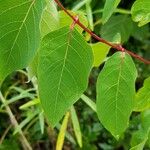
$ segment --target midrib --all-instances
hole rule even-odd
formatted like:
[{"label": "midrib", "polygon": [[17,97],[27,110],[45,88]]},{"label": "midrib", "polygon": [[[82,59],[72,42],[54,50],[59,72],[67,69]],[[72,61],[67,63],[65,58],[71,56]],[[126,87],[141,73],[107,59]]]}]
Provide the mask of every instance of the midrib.
[{"label": "midrib", "polygon": [[119,70],[119,73],[117,82],[117,86],[118,84],[115,98],[115,103],[116,101],[115,106],[115,134],[117,130],[116,129],[117,124],[118,112],[117,114],[118,105],[117,100],[118,102],[118,96],[120,83],[121,72],[122,68],[122,63],[123,63],[121,59]]},{"label": "midrib", "polygon": [[58,96],[61,84],[62,80],[62,78],[64,70],[66,63],[66,61],[68,53],[70,40],[72,31],[70,29],[70,32],[68,34],[68,38],[67,42],[68,40],[65,54],[62,68],[59,81],[57,90],[55,102],[54,109],[54,115],[56,112],[56,108],[58,100]]},{"label": "midrib", "polygon": [[13,49],[15,45],[20,33],[27,18],[30,12],[30,9],[31,11],[33,4],[34,6],[35,0],[33,0],[33,1],[30,6],[22,22],[21,26],[20,26],[17,34],[14,41],[10,50],[10,52],[7,59],[6,64],[7,64],[11,55]]}]

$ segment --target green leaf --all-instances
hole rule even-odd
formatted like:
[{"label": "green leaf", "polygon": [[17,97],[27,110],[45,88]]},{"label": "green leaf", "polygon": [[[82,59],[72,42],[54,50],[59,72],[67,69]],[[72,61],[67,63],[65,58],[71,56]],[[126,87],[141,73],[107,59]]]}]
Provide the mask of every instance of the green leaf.
[{"label": "green leaf", "polygon": [[91,5],[91,0],[87,2],[86,3],[86,12],[89,25],[89,27],[93,32],[94,28],[93,17]]},{"label": "green leaf", "polygon": [[[112,16],[107,23],[102,26],[101,31],[101,36],[105,39],[112,42],[116,42],[116,36],[119,37],[119,41],[121,35],[121,39],[122,43],[127,41],[132,31],[132,24],[133,26],[131,18],[127,15],[118,15],[116,16]],[[120,34],[119,36],[116,34]]]},{"label": "green leaf", "polygon": [[78,33],[76,29],[72,31],[68,26],[55,31],[50,33],[44,37],[39,53],[38,77],[39,83],[39,91],[41,103],[45,112],[45,113],[48,118],[51,125],[54,126],[56,125],[65,113],[80,97],[87,87],[88,82],[88,78],[92,65],[93,61],[93,57],[91,47],[85,42],[83,36]]},{"label": "green leaf", "polygon": [[41,134],[44,134],[44,129],[45,125],[44,122],[45,124],[44,120],[44,116],[43,112],[44,111],[40,112],[38,116],[39,118],[39,123],[41,131]]},{"label": "green leaf", "polygon": [[0,79],[2,80],[10,73],[16,70],[26,67],[33,58],[36,51],[39,45],[40,37],[39,23],[40,21],[44,5],[44,0],[10,0],[4,0],[6,1],[1,0],[0,3],[0,71]]},{"label": "green leaf", "polygon": [[[48,2],[50,1],[47,2],[47,6],[44,11],[42,16],[41,27],[41,34],[42,38],[47,34],[59,28],[61,28],[67,25],[71,25],[73,21],[72,20],[64,11],[59,11],[59,14],[53,0],[52,1]],[[28,68],[29,77],[30,79],[35,75],[36,77],[37,73],[38,59],[38,53],[37,53],[33,60],[29,65]],[[84,12],[79,12],[78,14],[82,23],[86,24],[86,27],[88,24],[87,19],[83,13]],[[75,27],[80,33],[84,30],[83,29],[77,26]],[[75,15],[75,12],[70,12],[74,15]]]},{"label": "green leaf", "polygon": [[142,26],[150,22],[150,1],[148,0],[136,0],[133,5],[131,9],[132,18],[135,22],[139,22],[138,25],[138,26]]},{"label": "green leaf", "polygon": [[[55,5],[53,0],[50,3],[48,0],[47,5],[47,6],[44,11],[42,16],[41,27],[41,34],[42,38],[47,34],[59,28],[61,28],[67,25],[71,25],[73,21],[72,20],[64,11],[60,11],[58,14],[58,12]],[[31,79],[33,76],[37,76],[38,57],[38,53],[37,53],[34,58],[32,62],[29,64],[28,69],[29,78]],[[80,18],[80,21],[86,25],[87,27],[88,23],[87,20],[84,14],[84,13],[79,11],[78,14]],[[75,27],[80,33],[84,30],[83,29],[77,26]],[[75,14],[76,13],[71,11],[71,12],[74,16]]]},{"label": "green leaf", "polygon": [[71,113],[67,112],[64,118],[61,126],[60,131],[58,135],[56,146],[56,150],[62,150],[65,137],[65,134],[67,127],[70,114]]},{"label": "green leaf", "polygon": [[134,134],[132,136],[131,143],[131,147],[133,147],[129,150],[143,150],[144,146],[148,139],[150,131],[150,110],[147,110],[141,113],[141,127],[138,131],[134,132]]},{"label": "green leaf", "polygon": [[132,136],[131,144],[132,148],[129,150],[143,150],[145,144],[148,138],[148,134],[142,129],[140,130],[135,132]]},{"label": "green leaf", "polygon": [[73,127],[77,141],[80,147],[82,147],[82,135],[79,122],[76,112],[74,107],[72,105],[71,110],[71,116]]},{"label": "green leaf", "polygon": [[50,32],[59,28],[59,14],[56,7],[55,2],[52,0],[51,1],[47,0],[47,4],[45,8],[42,16],[41,25],[41,36],[43,37]]},{"label": "green leaf", "polygon": [[81,94],[81,99],[95,112],[96,112],[96,106],[95,102],[90,99],[90,98],[83,94],[82,96]]},{"label": "green leaf", "polygon": [[150,127],[150,109],[148,110],[147,110],[141,113],[141,120],[142,128],[146,131],[148,131]]},{"label": "green leaf", "polygon": [[[59,14],[56,7],[55,2],[52,0],[46,0],[47,4],[42,15],[40,27],[41,31],[41,38],[42,38],[47,34],[50,32],[55,30],[58,29],[60,24],[59,23]],[[37,76],[37,72],[38,60],[38,52],[37,52],[34,58],[31,63],[30,63],[28,67],[28,71],[29,79],[32,79],[33,76]]]},{"label": "green leaf", "polygon": [[80,9],[87,3],[91,1],[92,0],[81,0],[83,1],[79,1],[72,9],[72,11],[76,11]]},{"label": "green leaf", "polygon": [[117,7],[121,0],[106,0],[103,12],[102,18],[102,22],[105,23],[106,23],[113,13]]},{"label": "green leaf", "polygon": [[115,138],[118,139],[119,137],[124,131],[127,128],[129,119],[130,116],[133,108],[134,97],[135,93],[135,80],[137,76],[137,72],[134,64],[131,58],[128,54],[120,52],[116,52],[110,59],[109,58],[105,65],[98,78],[97,85],[97,104],[96,102],[98,116],[101,122],[108,131],[110,131]]},{"label": "green leaf", "polygon": [[147,109],[150,108],[150,77],[146,79],[145,79],[143,87],[139,89],[136,95],[135,100],[135,106],[134,111],[142,111]]},{"label": "green leaf", "polygon": [[34,99],[20,106],[19,109],[24,110],[32,106],[34,106],[40,103],[40,100],[38,99]]},{"label": "green leaf", "polygon": [[107,45],[103,43],[99,43],[99,42],[95,44],[91,44],[92,50],[93,50],[94,58],[94,62],[93,66],[98,67],[99,67],[100,64],[103,63],[110,49],[110,46]]}]

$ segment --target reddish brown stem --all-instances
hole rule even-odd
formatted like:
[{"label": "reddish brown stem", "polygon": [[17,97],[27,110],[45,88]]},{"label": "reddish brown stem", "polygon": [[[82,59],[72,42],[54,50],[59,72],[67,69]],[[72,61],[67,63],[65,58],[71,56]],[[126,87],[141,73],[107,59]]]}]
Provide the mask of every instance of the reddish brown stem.
[{"label": "reddish brown stem", "polygon": [[115,49],[119,51],[124,51],[126,52],[133,57],[145,63],[146,64],[150,64],[150,60],[147,60],[140,56],[122,47],[122,45],[112,44],[111,42],[107,41],[104,39],[100,37],[93,32],[85,26],[79,21],[79,18],[77,21],[77,18],[70,14],[70,12],[66,10],[66,8],[61,4],[59,0],[54,0],[58,5],[66,14],[72,18],[72,21],[73,19],[75,23],[79,25],[82,29],[88,33],[94,38],[100,42],[104,43]]},{"label": "reddish brown stem", "polygon": [[77,20],[73,20],[73,22],[70,27],[71,30],[75,29],[74,28],[74,27],[78,21],[79,20],[78,16],[75,16],[75,19]]}]

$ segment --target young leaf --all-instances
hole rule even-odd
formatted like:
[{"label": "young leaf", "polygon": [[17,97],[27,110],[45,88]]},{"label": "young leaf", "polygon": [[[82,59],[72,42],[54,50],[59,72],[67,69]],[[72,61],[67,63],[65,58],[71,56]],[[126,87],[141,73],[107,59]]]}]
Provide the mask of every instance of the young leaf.
[{"label": "young leaf", "polygon": [[93,50],[94,58],[94,62],[93,66],[98,67],[102,62],[103,64],[104,60],[106,57],[110,49],[110,46],[107,45],[102,43],[97,43],[95,44],[91,44],[92,50]]},{"label": "young leaf", "polygon": [[134,111],[142,111],[146,109],[150,108],[150,77],[148,78],[144,81],[144,86],[140,89],[139,90],[136,95],[135,100],[135,106]]},{"label": "young leaf", "polygon": [[39,24],[44,5],[44,0],[13,0],[4,0],[6,1],[1,0],[0,3],[0,71],[0,79],[4,79],[7,75],[13,71],[26,67],[33,58],[34,54],[38,47],[40,38]]},{"label": "young leaf", "polygon": [[[76,145],[76,142],[74,138],[71,134],[72,133],[68,133],[70,132],[66,130],[65,134],[65,138],[73,144]],[[56,129],[59,130],[60,130],[62,125],[59,123],[58,125],[57,123]]]},{"label": "young leaf", "polygon": [[117,7],[121,0],[106,0],[103,13],[102,20],[103,23],[106,23],[113,13],[114,11]]},{"label": "young leaf", "polygon": [[116,42],[116,35],[118,38],[118,34],[120,36],[121,34],[121,41],[122,43],[127,41],[132,31],[132,21],[130,17],[126,15],[118,15],[116,16],[112,16],[107,23],[102,26],[101,30],[101,34],[103,38],[112,42]]},{"label": "young leaf", "polygon": [[98,116],[101,122],[108,131],[110,131],[115,138],[118,139],[120,135],[121,135],[128,125],[129,118],[133,108],[134,97],[135,93],[135,80],[137,76],[137,72],[134,64],[131,58],[128,54],[120,52],[116,52],[110,59],[109,58],[105,65],[98,78],[97,85],[97,104],[96,102]]},{"label": "young leaf", "polygon": [[131,9],[132,18],[135,22],[139,22],[138,26],[142,26],[150,22],[150,1],[148,0],[136,0],[133,5]]},{"label": "young leaf", "polygon": [[71,110],[71,116],[73,127],[77,141],[80,147],[82,147],[82,135],[79,122],[76,112],[74,107],[72,105]]},{"label": "young leaf", "polygon": [[36,98],[37,99],[34,99],[20,106],[19,109],[23,110],[27,109],[32,106],[34,106],[40,103],[40,100]]},{"label": "young leaf", "polygon": [[87,86],[88,82],[88,78],[92,65],[93,61],[93,57],[91,47],[85,42],[83,36],[78,33],[76,29],[72,30],[68,27],[64,27],[51,33],[50,33],[44,37],[39,53],[38,77],[39,83],[39,91],[41,103],[51,125],[54,126],[56,125],[65,113],[80,97],[85,90]]},{"label": "young leaf", "polygon": [[63,120],[60,130],[57,140],[56,146],[56,150],[62,150],[65,137],[65,134],[67,127],[70,114],[71,113],[67,112]]}]

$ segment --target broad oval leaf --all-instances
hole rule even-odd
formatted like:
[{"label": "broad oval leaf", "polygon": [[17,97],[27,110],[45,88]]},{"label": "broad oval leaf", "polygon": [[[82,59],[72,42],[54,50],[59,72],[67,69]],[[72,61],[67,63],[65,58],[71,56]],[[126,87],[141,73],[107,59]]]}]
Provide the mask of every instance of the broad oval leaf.
[{"label": "broad oval leaf", "polygon": [[42,106],[49,121],[52,126],[56,125],[65,113],[80,97],[85,90],[87,86],[88,82],[88,78],[92,65],[93,61],[93,57],[91,48],[84,40],[80,34],[75,28],[72,32],[69,27],[64,27],[52,32],[45,36],[43,40],[42,39],[42,44],[39,53],[38,77],[39,83],[39,92]]},{"label": "broad oval leaf", "polygon": [[121,0],[106,0],[103,13],[102,20],[103,23],[106,23],[113,13],[114,11],[117,7]]},{"label": "broad oval leaf", "polygon": [[139,90],[136,95],[135,100],[135,106],[134,111],[142,111],[147,109],[150,108],[150,77],[148,78],[144,81],[144,86],[140,89]]},{"label": "broad oval leaf", "polygon": [[36,50],[37,50],[39,43],[40,37],[39,24],[44,5],[44,0],[1,0],[0,3],[0,71],[0,79],[3,80],[7,75],[13,71],[26,67],[31,60],[32,60]]},{"label": "broad oval leaf", "polygon": [[109,58],[105,65],[98,78],[97,85],[97,110],[98,116],[101,122],[108,131],[110,131],[115,138],[118,139],[120,135],[121,135],[128,125],[129,118],[133,108],[134,97],[135,93],[135,80],[137,76],[137,72],[134,64],[131,58],[128,54],[120,52],[116,52],[110,59]]},{"label": "broad oval leaf", "polygon": [[148,0],[136,0],[131,9],[131,11],[132,17],[135,22],[139,22],[139,24],[137,25],[142,26],[150,22],[150,1]]}]

